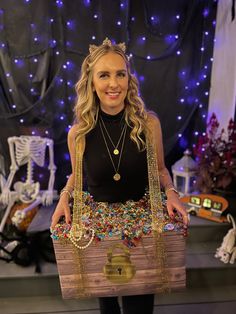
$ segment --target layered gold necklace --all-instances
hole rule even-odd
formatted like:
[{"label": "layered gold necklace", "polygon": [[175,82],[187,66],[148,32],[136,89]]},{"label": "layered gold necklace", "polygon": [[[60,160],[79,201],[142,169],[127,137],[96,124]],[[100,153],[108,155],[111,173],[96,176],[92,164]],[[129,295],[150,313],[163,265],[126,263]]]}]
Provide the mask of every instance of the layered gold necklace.
[{"label": "layered gold necklace", "polygon": [[[115,181],[119,181],[121,178],[119,171],[124,145],[126,134],[127,128],[127,124],[125,123],[123,127],[119,138],[116,145],[114,143],[108,131],[102,118],[100,116],[99,123],[99,124],[104,142],[109,156],[111,162],[115,173],[113,176],[113,178]],[[119,155],[119,157],[117,165],[115,165],[115,162],[112,157],[112,153],[115,155]],[[110,151],[106,138],[105,133],[106,133],[108,139],[113,147],[113,152]],[[119,146],[121,142],[121,146],[119,151]]]}]

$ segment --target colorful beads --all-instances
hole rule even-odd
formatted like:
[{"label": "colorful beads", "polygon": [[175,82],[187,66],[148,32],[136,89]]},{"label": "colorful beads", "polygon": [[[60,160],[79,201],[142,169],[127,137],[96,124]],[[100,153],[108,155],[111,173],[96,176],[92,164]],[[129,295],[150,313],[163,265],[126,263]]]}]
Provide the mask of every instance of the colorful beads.
[{"label": "colorful beads", "polygon": [[[95,202],[92,197],[88,192],[83,192],[83,199],[84,205],[82,217],[82,223],[85,228],[91,228],[94,232],[93,237],[96,242],[103,240],[107,237],[117,236],[124,241],[122,242],[129,247],[136,246],[138,241],[143,237],[141,236],[150,234],[152,230],[152,219],[149,196],[146,192],[143,198],[136,202],[132,201],[128,201],[124,203],[117,203]],[[182,220],[177,214],[175,219],[171,221],[164,205],[164,219],[163,232],[170,231],[178,231],[182,232],[185,231]],[[69,238],[71,226],[66,224],[58,224],[52,232],[52,238],[56,240],[63,238]],[[163,205],[166,200],[163,199]]]}]

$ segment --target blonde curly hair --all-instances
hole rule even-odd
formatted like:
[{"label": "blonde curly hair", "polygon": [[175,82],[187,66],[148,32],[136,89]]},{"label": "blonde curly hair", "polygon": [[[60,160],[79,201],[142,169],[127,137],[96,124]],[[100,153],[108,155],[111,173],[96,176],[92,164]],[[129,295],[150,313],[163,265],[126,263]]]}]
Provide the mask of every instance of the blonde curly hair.
[{"label": "blonde curly hair", "polygon": [[139,150],[145,149],[146,145],[142,137],[142,132],[146,135],[148,131],[147,122],[147,112],[144,103],[139,95],[138,82],[135,76],[131,73],[129,60],[124,51],[122,44],[108,44],[103,42],[103,44],[91,49],[89,55],[84,60],[82,64],[80,78],[76,85],[77,100],[74,109],[75,119],[75,123],[78,123],[77,138],[78,139],[90,132],[96,125],[99,108],[99,100],[95,91],[93,91],[93,68],[95,64],[101,57],[110,52],[116,53],[124,59],[126,64],[128,75],[128,89],[126,97],[124,101],[125,105],[125,118],[126,122],[132,129],[130,133],[130,137],[133,142],[135,142]]}]

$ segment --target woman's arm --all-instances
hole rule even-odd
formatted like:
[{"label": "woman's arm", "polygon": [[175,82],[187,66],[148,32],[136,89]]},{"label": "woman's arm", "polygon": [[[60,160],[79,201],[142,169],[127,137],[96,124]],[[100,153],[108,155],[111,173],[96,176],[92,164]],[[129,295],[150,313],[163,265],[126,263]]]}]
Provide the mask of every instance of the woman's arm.
[{"label": "woman's arm", "polygon": [[62,191],[67,191],[66,193],[62,192],[60,195],[60,198],[53,215],[52,217],[51,228],[53,229],[58,222],[60,218],[60,217],[65,216],[65,220],[67,224],[71,223],[71,215],[69,206],[70,192],[71,194],[74,188],[74,184],[75,162],[75,142],[77,127],[77,125],[75,125],[69,130],[68,135],[68,140],[67,138],[69,151],[71,161],[72,173],[68,179],[67,183]]}]

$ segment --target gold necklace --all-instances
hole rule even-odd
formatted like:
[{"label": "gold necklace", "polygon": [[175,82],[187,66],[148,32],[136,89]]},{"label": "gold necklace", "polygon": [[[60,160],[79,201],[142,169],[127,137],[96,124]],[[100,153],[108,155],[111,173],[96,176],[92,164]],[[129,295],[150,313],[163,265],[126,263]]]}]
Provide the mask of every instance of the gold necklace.
[{"label": "gold necklace", "polygon": [[[102,123],[102,125],[107,135],[107,136],[111,143],[114,149],[113,148],[113,153],[114,155],[118,155],[120,153],[118,147],[120,143],[122,137],[125,129],[125,123],[123,128],[121,134],[116,145],[113,142],[108,131],[102,118],[101,116],[100,119]],[[122,120],[124,115],[124,113],[121,119]]]},{"label": "gold necklace", "polygon": [[123,129],[125,130],[123,132],[122,130],[123,138],[121,148],[121,150],[119,158],[117,167],[116,167],[114,162],[112,158],[112,156],[107,143],[103,129],[102,130],[101,120],[99,120],[99,124],[101,131],[104,142],[110,159],[115,172],[114,176],[113,174],[113,178],[115,181],[119,181],[121,178],[121,174],[120,176],[119,170],[122,154],[124,146],[125,137],[126,137],[127,126],[126,122]]}]

